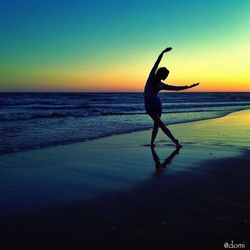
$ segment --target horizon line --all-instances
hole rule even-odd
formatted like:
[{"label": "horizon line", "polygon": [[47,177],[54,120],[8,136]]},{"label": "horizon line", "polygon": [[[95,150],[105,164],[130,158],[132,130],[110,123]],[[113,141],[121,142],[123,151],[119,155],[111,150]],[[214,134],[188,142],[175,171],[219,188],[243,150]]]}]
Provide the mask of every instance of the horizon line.
[{"label": "horizon line", "polygon": [[[45,91],[29,90],[27,91],[0,91],[0,95],[2,93],[143,93],[143,91],[71,91],[73,90],[69,91],[65,90],[65,91]],[[250,93],[250,91],[165,91],[160,93],[174,93],[178,92],[183,93]]]}]

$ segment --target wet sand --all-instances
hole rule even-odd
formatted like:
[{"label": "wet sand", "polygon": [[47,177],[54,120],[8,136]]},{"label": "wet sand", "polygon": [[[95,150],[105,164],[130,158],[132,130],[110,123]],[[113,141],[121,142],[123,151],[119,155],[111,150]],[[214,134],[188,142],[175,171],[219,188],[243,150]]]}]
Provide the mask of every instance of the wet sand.
[{"label": "wet sand", "polygon": [[250,248],[250,226],[249,222],[250,206],[250,110],[230,114],[226,117],[197,122],[186,123],[169,126],[184,146],[178,153],[171,144],[161,133],[154,151],[147,144],[150,137],[150,131],[145,131],[109,137],[87,142],[11,154],[1,155],[0,180],[0,201],[1,241],[2,249],[224,249],[224,243],[244,244],[246,250]]}]

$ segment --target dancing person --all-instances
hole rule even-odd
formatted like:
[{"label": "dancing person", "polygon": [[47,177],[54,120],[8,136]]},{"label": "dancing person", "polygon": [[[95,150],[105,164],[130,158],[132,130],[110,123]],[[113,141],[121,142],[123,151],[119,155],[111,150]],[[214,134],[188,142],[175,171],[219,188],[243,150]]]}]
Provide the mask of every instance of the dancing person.
[{"label": "dancing person", "polygon": [[151,138],[151,146],[155,146],[154,142],[158,132],[158,128],[161,128],[164,133],[171,139],[176,146],[177,149],[183,147],[179,142],[173,135],[170,131],[164,124],[161,119],[162,107],[161,101],[158,97],[158,92],[162,90],[177,91],[183,90],[195,87],[200,83],[195,83],[189,86],[188,85],[184,86],[175,86],[166,84],[161,81],[164,80],[168,77],[169,73],[168,69],[164,67],[157,69],[160,62],[164,54],[165,53],[171,51],[172,49],[170,46],[160,53],[149,75],[145,85],[144,92],[144,99],[145,109],[148,115],[153,119],[154,123]]}]

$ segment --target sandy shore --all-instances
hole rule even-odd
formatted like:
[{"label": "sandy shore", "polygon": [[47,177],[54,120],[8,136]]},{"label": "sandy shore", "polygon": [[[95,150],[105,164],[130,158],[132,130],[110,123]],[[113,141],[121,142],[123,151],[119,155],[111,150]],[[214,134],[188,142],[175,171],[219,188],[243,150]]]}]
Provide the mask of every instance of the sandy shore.
[{"label": "sandy shore", "polygon": [[224,249],[224,243],[244,244],[244,249],[250,249],[250,185],[250,110],[234,113],[222,118],[168,126],[185,146],[177,153],[169,140],[161,133],[154,151],[148,145],[151,131],[145,131],[99,139],[87,142],[3,155],[0,156],[0,201],[1,241],[2,249],[149,249]]}]

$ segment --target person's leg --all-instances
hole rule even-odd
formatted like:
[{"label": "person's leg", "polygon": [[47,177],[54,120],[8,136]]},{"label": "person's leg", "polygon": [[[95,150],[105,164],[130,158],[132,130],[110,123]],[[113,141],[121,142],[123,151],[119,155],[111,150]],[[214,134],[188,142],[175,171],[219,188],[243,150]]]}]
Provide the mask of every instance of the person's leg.
[{"label": "person's leg", "polygon": [[161,120],[159,116],[159,115],[154,114],[150,114],[150,116],[154,121],[157,126],[161,128],[164,133],[174,142],[177,147],[181,147],[181,145],[180,145],[178,140],[174,137],[170,131],[164,124]]},{"label": "person's leg", "polygon": [[[154,142],[158,133],[158,129],[159,127],[155,121],[154,123],[151,137],[151,146],[154,146],[155,145]],[[161,117],[161,112],[159,114],[155,113],[159,116],[160,119]]]},{"label": "person's leg", "polygon": [[151,146],[155,145],[154,144],[154,142],[158,132],[158,126],[156,122],[154,122],[154,124],[151,137]]}]

